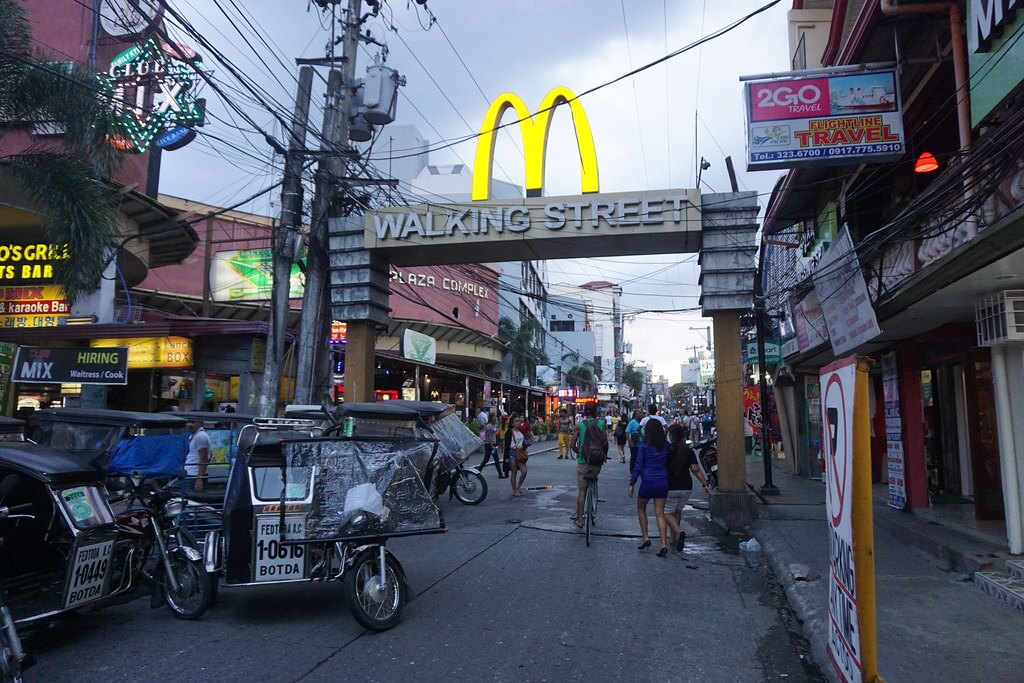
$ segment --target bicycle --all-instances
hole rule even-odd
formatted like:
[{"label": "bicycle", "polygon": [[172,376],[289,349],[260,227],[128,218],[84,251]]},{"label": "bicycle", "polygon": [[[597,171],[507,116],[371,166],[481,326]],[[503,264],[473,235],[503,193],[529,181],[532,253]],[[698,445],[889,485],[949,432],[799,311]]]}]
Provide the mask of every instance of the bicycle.
[{"label": "bicycle", "polygon": [[598,477],[590,475],[583,478],[588,482],[588,485],[585,497],[584,510],[586,544],[589,548],[591,536],[591,527],[596,525],[596,511],[598,500]]}]

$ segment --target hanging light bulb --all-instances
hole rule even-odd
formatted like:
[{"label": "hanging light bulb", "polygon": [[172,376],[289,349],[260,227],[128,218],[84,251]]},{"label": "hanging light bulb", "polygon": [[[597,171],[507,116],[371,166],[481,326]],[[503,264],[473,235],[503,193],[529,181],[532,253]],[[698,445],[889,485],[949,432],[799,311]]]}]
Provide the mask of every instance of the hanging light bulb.
[{"label": "hanging light bulb", "polygon": [[939,168],[938,162],[933,154],[927,151],[922,153],[915,162],[914,171],[917,173],[931,173]]}]

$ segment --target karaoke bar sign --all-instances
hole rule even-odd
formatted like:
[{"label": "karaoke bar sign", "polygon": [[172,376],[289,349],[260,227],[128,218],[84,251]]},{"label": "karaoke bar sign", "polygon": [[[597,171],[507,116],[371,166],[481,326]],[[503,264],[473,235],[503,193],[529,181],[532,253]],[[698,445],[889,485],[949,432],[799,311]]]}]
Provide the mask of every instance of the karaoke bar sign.
[{"label": "karaoke bar sign", "polygon": [[118,149],[130,153],[143,153],[153,147],[169,150],[181,148],[193,140],[196,135],[195,128],[203,123],[205,102],[195,97],[197,81],[203,66],[201,57],[191,48],[182,44],[164,43],[151,38],[123,52],[113,59],[108,70],[99,76],[111,91],[118,115],[109,142]]}]

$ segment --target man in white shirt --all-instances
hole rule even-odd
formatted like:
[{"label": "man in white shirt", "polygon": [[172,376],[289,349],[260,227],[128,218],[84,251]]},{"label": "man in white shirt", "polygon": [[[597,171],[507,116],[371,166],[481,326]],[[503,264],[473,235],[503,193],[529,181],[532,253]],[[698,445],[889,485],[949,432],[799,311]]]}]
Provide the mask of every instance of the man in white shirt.
[{"label": "man in white shirt", "polygon": [[663,427],[667,428],[667,424],[664,418],[658,414],[658,408],[656,404],[652,403],[648,409],[648,415],[641,420],[639,426],[641,436],[643,436],[644,428],[649,421],[653,419],[661,422]]},{"label": "man in white shirt", "polygon": [[189,435],[189,445],[185,463],[185,471],[188,478],[183,484],[184,489],[192,488],[196,491],[204,491],[211,444],[209,437],[204,430],[200,421],[191,419],[186,422]]}]

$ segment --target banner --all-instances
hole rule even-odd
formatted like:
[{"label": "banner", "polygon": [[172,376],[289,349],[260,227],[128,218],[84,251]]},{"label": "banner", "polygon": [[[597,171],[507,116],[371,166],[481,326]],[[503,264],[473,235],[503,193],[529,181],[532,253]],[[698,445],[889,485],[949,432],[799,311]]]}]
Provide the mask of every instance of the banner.
[{"label": "banner", "polygon": [[892,161],[903,155],[906,150],[898,83],[894,70],[801,78],[788,78],[747,82],[745,86],[745,108],[747,127],[747,170],[763,170],[807,166],[848,165],[866,162]]},{"label": "banner", "polygon": [[173,336],[163,337],[142,337],[93,339],[90,345],[95,348],[128,347],[128,369],[191,369],[193,362],[193,342],[189,338]]},{"label": "banner", "polygon": [[[70,312],[70,307],[60,287],[55,285],[44,285],[40,286],[0,287],[0,328],[21,328],[54,327],[65,324],[66,319]],[[0,246],[0,253],[4,250]],[[0,271],[5,267],[0,266]]]},{"label": "banner", "polygon": [[824,435],[823,443],[826,467],[826,509],[829,522],[830,568],[828,609],[829,615],[827,649],[830,659],[843,680],[850,683],[862,681],[860,626],[858,616],[857,589],[852,516],[854,468],[854,396],[857,373],[856,357],[852,356],[822,368],[820,375],[822,420]]},{"label": "banner", "polygon": [[882,355],[881,360],[886,432],[886,440],[888,468],[889,506],[903,510],[906,506],[905,469],[905,461],[902,438],[902,425],[900,411],[899,386],[899,377],[895,354],[890,352]]},{"label": "banner", "polygon": [[845,226],[823,256],[813,277],[815,289],[827,327],[833,351],[838,356],[880,335],[880,329],[848,227]]},{"label": "banner", "polygon": [[114,347],[105,349],[54,347],[34,347],[20,346],[17,351],[12,377],[12,381],[20,383],[48,384],[69,383],[105,385],[127,385],[128,347]]},{"label": "banner", "polygon": [[[216,252],[213,256],[209,275],[211,292],[213,300],[219,302],[258,301],[270,299],[273,280],[272,248],[258,248]],[[299,264],[292,264],[290,273],[289,298],[294,299],[302,298],[303,294],[304,279]]]}]

